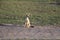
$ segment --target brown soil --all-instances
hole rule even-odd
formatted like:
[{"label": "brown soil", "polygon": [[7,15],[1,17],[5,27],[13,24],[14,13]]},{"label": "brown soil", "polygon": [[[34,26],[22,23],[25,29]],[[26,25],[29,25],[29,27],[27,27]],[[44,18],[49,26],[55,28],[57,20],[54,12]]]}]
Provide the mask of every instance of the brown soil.
[{"label": "brown soil", "polygon": [[34,26],[34,28],[28,28],[30,29],[26,28],[22,27],[24,26],[16,25],[3,25],[5,26],[1,25],[0,26],[0,38],[3,39],[3,38],[6,39],[25,39],[23,38],[32,39],[60,39],[60,27],[52,26]]}]

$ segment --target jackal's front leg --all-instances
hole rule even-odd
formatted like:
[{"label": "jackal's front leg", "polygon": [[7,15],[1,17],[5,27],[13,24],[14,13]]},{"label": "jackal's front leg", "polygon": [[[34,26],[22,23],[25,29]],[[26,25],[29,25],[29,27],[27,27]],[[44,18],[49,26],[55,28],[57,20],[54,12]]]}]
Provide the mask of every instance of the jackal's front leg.
[{"label": "jackal's front leg", "polygon": [[25,26],[24,27],[30,28],[30,23],[25,23]]}]

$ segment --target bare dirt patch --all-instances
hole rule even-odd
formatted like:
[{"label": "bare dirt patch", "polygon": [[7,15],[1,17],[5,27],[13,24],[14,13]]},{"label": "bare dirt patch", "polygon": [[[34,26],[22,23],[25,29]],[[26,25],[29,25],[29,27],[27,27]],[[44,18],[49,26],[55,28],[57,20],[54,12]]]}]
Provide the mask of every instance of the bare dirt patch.
[{"label": "bare dirt patch", "polygon": [[26,28],[23,28],[25,27],[18,25],[20,26],[16,25],[3,25],[5,26],[0,25],[0,38],[4,39],[2,38],[9,39],[25,39],[23,38],[32,39],[60,39],[60,27],[52,26],[34,26],[34,28],[28,28],[30,29]]}]

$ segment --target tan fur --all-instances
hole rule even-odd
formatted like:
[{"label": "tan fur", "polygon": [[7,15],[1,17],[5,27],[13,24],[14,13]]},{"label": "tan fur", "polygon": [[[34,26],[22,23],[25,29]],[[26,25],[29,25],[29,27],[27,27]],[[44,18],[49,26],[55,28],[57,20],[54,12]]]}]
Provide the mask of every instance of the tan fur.
[{"label": "tan fur", "polygon": [[26,17],[25,26],[25,27],[30,28],[30,21],[28,17]]}]

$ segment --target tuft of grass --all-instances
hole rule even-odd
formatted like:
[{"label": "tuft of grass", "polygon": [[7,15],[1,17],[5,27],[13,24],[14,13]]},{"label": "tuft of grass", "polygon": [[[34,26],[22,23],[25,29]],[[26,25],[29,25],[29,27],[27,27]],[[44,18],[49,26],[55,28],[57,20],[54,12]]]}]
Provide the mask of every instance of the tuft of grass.
[{"label": "tuft of grass", "polygon": [[[33,2],[29,0],[30,1],[26,0],[26,1],[21,1],[19,0],[19,1],[0,1],[0,23],[24,24],[24,22],[26,17],[25,15],[26,13],[31,13],[31,16],[29,17],[30,18],[31,24],[34,24],[34,25],[56,25],[59,24],[60,25],[60,11],[59,10],[60,10],[60,5],[51,5],[52,4],[44,3],[44,2],[43,3],[38,2],[38,0],[35,0],[35,2]],[[42,0],[39,0],[42,1]],[[28,1],[28,2],[27,1]]]}]

